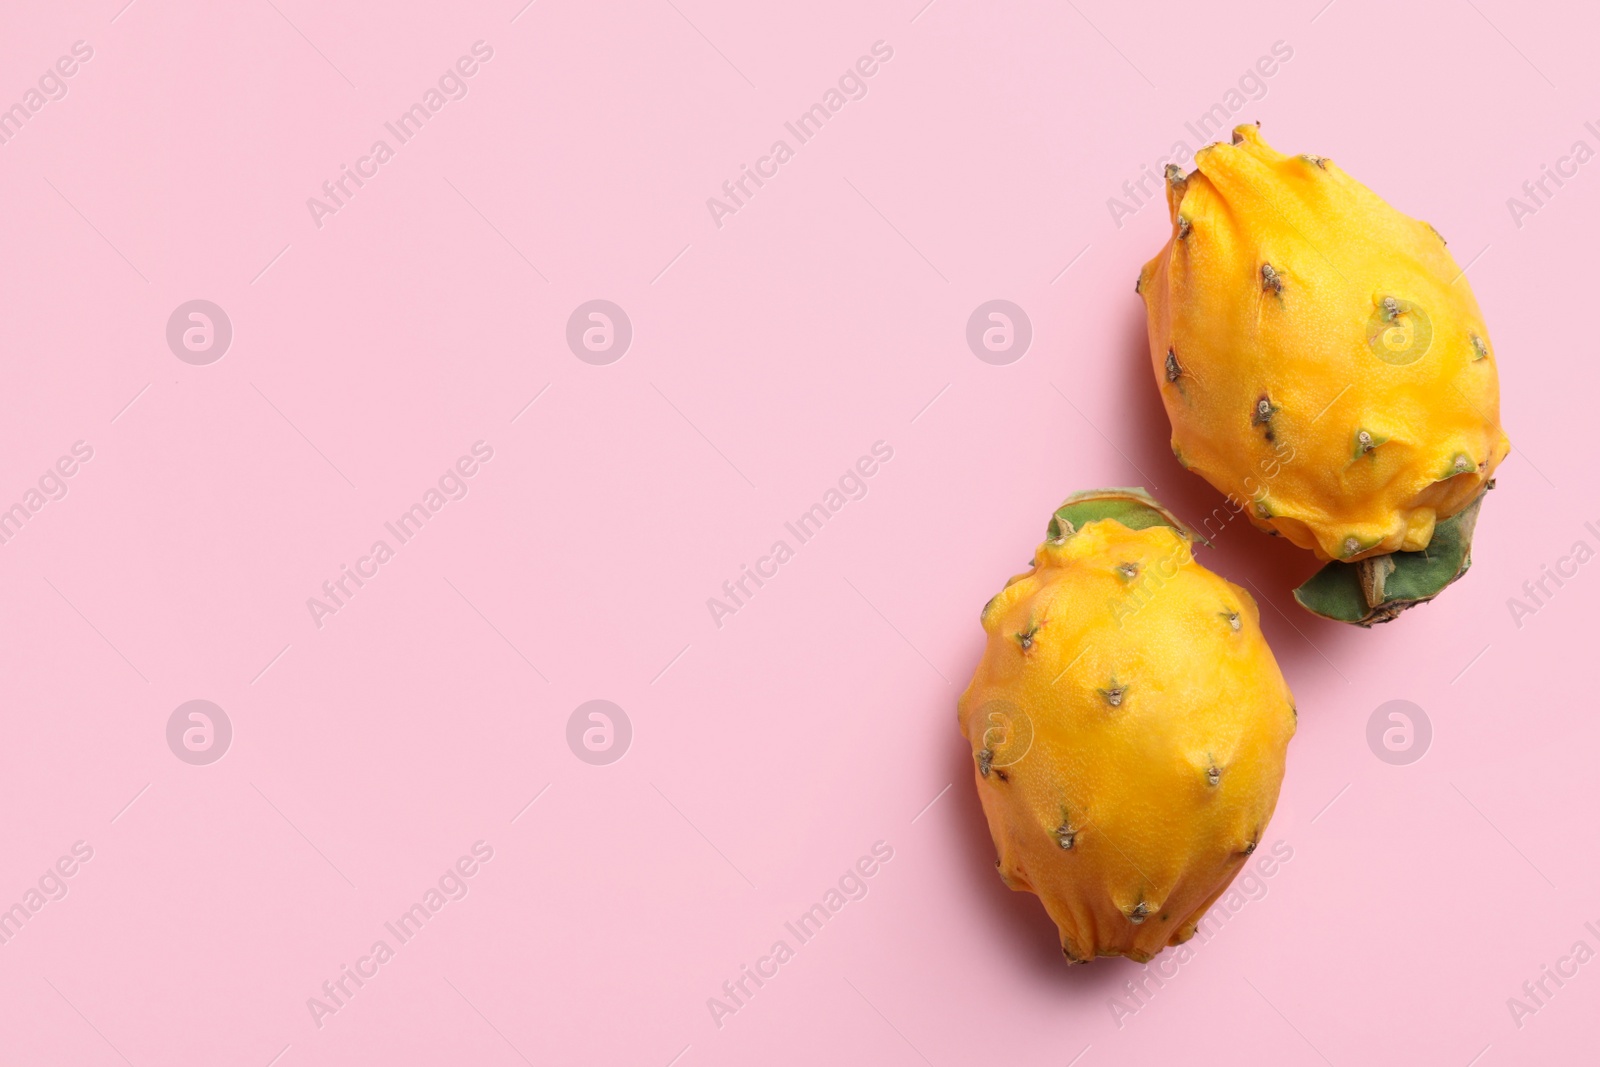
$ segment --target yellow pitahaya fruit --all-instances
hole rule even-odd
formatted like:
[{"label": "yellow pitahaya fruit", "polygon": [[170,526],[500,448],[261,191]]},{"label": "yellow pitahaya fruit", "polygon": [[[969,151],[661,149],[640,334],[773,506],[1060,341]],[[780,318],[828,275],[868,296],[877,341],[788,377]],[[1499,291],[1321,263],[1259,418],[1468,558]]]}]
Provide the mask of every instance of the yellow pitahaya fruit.
[{"label": "yellow pitahaya fruit", "polygon": [[975,781],[1007,886],[1037,894],[1059,929],[1063,952],[1072,963],[1118,954],[1142,961],[1187,939],[1260,842],[1276,804],[1296,716],[1291,695],[1260,629],[1257,607],[1247,593],[1197,564],[1191,552],[1192,532],[1140,489],[1110,489],[1073,495],[1054,515],[1030,571],[1012,578],[981,613],[988,646],[957,708],[961,727],[973,751]]},{"label": "yellow pitahaya fruit", "polygon": [[1152,366],[1172,427],[1172,447],[1181,464],[1205,478],[1258,525],[1331,562],[1295,593],[1301,603],[1319,615],[1363,625],[1390,620],[1407,607],[1430,599],[1467,570],[1478,506],[1510,444],[1500,425],[1496,354],[1467,280],[1433,227],[1400,213],[1324,157],[1278,153],[1249,125],[1236,128],[1231,144],[1213,144],[1196,153],[1196,172],[1166,169],[1173,233],[1163,250],[1143,268],[1136,289],[1145,299]]}]

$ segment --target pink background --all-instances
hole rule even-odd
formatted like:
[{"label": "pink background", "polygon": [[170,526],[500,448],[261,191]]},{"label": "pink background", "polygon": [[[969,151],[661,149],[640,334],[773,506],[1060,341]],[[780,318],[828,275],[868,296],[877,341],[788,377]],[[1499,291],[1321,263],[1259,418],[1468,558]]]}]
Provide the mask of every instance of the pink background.
[{"label": "pink background", "polygon": [[[19,500],[80,439],[94,455],[0,551],[0,661],[8,737],[0,763],[0,908],[20,900],[80,840],[94,855],[0,950],[0,1060],[21,1064],[675,1063],[1516,1064],[1592,1059],[1600,963],[1588,963],[1519,1027],[1506,1003],[1600,921],[1592,667],[1600,563],[1591,563],[1519,627],[1506,602],[1600,522],[1590,430],[1599,386],[1590,313],[1599,175],[1591,163],[1519,226],[1505,203],[1598,120],[1593,18],[1544,2],[1122,4],[953,0],[763,5],[694,0],[408,5],[94,0],[11,7],[0,35],[0,106],[17,102],[78,39],[95,53],[1,150],[0,507]],[[1174,465],[1147,368],[1135,274],[1168,232],[1160,204],[1114,223],[1106,201],[1166,151],[1279,40],[1294,51],[1241,112],[1284,151],[1323,153],[1449,238],[1492,324],[1513,451],[1483,512],[1473,573],[1441,601],[1371,633],[1313,620],[1287,596],[1312,560],[1239,524],[1204,562],[1264,592],[1263,619],[1301,709],[1282,800],[1268,835],[1294,857],[1135,1013],[1111,1001],[1142,968],[1116,959],[1069,970],[1040,906],[999,883],[952,707],[981,650],[978,608],[1028,559],[1052,508],[1073,489],[1141,482],[1194,519],[1220,498]],[[705,604],[880,439],[894,457],[742,610],[715,626]],[[854,100],[719,229],[705,204],[880,39],[894,51]],[[321,629],[305,605],[479,439],[494,458]],[[466,87],[319,229],[305,204],[480,39],[494,50]],[[481,839],[494,858],[336,1013],[315,1023],[306,1002]],[[894,858],[720,1028],[706,1005],[879,840]],[[1024,307],[1035,336],[1020,362],[988,366],[966,347],[968,314],[995,297]],[[568,750],[567,717],[591,698],[622,706],[634,731],[624,759],[592,767]],[[193,298],[220,304],[235,334],[220,362],[182,363],[164,340],[168,315]],[[1434,727],[1424,759],[1391,767],[1367,748],[1367,718],[1389,699],[1415,701]],[[626,309],[634,340],[618,363],[582,363],[564,341],[572,310],[596,298]],[[166,746],[168,716],[194,698],[223,707],[234,735],[221,761],[193,767]]]}]

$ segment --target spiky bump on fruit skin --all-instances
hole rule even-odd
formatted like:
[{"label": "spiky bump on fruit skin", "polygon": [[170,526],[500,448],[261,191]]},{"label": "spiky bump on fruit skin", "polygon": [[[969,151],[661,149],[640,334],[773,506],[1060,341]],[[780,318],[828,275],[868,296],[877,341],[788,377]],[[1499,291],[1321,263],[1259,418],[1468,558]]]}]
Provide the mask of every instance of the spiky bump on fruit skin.
[{"label": "spiky bump on fruit skin", "polygon": [[[1399,213],[1324,157],[1279,154],[1249,124],[1196,154],[1194,173],[1167,176],[1173,236],[1141,273],[1153,370],[1185,465],[1237,500],[1254,499],[1269,484],[1273,515],[1256,519],[1324,560],[1350,559],[1344,547],[1352,536],[1362,547],[1356,559],[1426,549],[1435,527],[1475,502],[1510,448],[1500,426],[1497,366],[1483,318],[1466,279],[1432,227]],[[1170,376],[1169,351],[1183,353],[1182,388]],[[1400,349],[1375,356],[1373,327]]]},{"label": "spiky bump on fruit skin", "polygon": [[[1109,490],[1070,499],[1028,571],[1013,578],[983,609],[986,651],[957,708],[962,728],[974,754],[974,778],[1008,887],[1037,894],[1060,931],[1063,955],[1069,963],[1120,954],[1142,962],[1186,938],[1244,865],[1271,819],[1296,718],[1291,696],[1261,632],[1258,609],[1249,595],[1195,562],[1188,532],[1169,515],[1140,529],[1141,516],[1099,517],[1070,509],[1110,495],[1133,499],[1132,490]],[[1031,648],[1024,653],[1014,636],[1042,619]],[[1131,583],[1121,571],[1130,562],[1138,569]]]}]

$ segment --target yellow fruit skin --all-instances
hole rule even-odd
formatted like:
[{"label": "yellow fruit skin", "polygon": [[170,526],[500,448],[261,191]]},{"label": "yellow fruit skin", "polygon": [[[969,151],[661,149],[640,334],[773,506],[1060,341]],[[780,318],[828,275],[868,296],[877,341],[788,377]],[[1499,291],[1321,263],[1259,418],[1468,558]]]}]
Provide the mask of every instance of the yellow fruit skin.
[{"label": "yellow fruit skin", "polygon": [[1233,144],[1213,144],[1196,154],[1197,171],[1185,178],[1168,171],[1173,236],[1140,275],[1152,361],[1180,461],[1245,508],[1255,525],[1276,531],[1325,560],[1347,560],[1427,546],[1436,522],[1452,517],[1477,497],[1510,449],[1500,423],[1496,356],[1468,282],[1432,227],[1400,213],[1326,159],[1279,154],[1264,142],[1255,126],[1240,126]]},{"label": "yellow fruit skin", "polygon": [[[1074,962],[1121,954],[1142,962],[1191,936],[1206,909],[1228,886],[1267,827],[1275,806],[1296,721],[1291,695],[1260,630],[1257,607],[1248,594],[1194,562],[1188,540],[1166,525],[1136,531],[1104,518],[1039,547],[1032,570],[1014,578],[983,610],[987,649],[958,706],[961,727],[974,752],[975,780],[1007,886],[1037,894],[1060,931],[1063,952]],[[1062,848],[1063,828],[1071,831],[1071,848]]]}]

